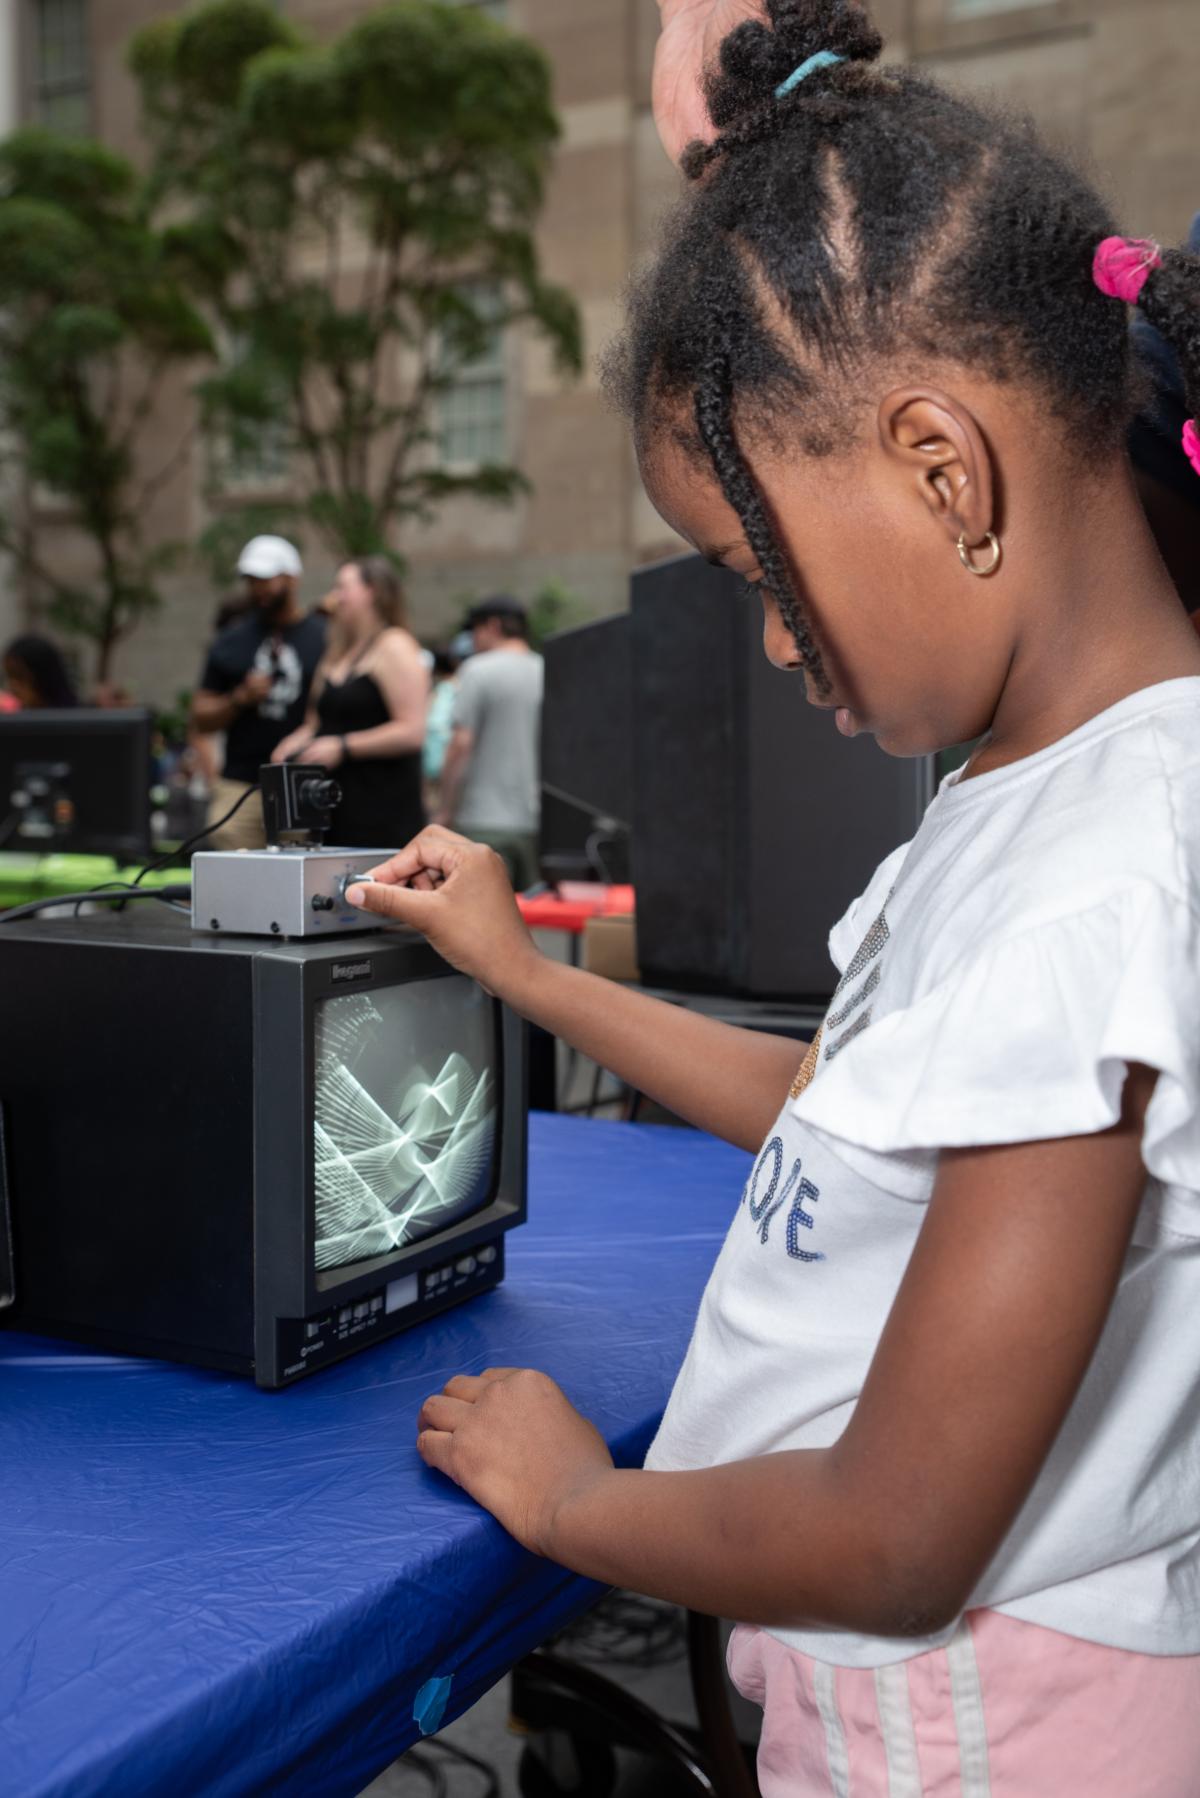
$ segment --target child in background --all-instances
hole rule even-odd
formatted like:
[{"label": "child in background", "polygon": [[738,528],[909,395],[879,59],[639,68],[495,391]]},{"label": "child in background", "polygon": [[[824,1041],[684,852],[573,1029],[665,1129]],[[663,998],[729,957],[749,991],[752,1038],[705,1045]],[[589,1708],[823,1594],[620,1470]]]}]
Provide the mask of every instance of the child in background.
[{"label": "child in background", "polygon": [[[446,831],[429,829],[350,898],[426,933],[442,954],[529,1017],[695,1124],[758,1151],[646,1470],[615,1470],[601,1438],[543,1374],[503,1368],[461,1375],[423,1406],[418,1448],[532,1549],[586,1575],[740,1620],[730,1650],[735,1681],[765,1706],[759,1777],[764,1798],[1195,1798],[1200,1764],[1200,1516],[1195,1425],[1200,1364],[1200,646],[1154,547],[1122,445],[1134,398],[1124,301],[1136,301],[1179,354],[1193,413],[1200,397],[1200,262],[1147,242],[1118,240],[1101,201],[1026,130],[902,67],[876,67],[881,42],[862,9],[846,0],[771,0],[725,38],[705,92],[716,136],[684,156],[694,187],[636,294],[611,378],[631,417],[645,482],[662,516],[703,554],[741,572],[762,599],[765,651],[846,737],[868,730],[889,754],[916,755],[982,737],[966,769],[946,780],[913,841],[891,855],[830,938],[842,985],[801,1069],[792,1043],[740,1032],[540,958],[523,928],[496,858]],[[663,0],[675,56],[680,30],[754,8],[725,0]]]}]

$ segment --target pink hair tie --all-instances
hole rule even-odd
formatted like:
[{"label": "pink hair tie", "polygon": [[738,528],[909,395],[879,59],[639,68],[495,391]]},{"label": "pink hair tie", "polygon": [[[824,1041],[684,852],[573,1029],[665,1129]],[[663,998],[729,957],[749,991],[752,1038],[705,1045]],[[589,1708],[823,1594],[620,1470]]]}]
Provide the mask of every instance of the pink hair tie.
[{"label": "pink hair tie", "polygon": [[1093,272],[1095,283],[1104,294],[1132,305],[1138,304],[1143,288],[1151,272],[1162,265],[1162,250],[1154,240],[1110,237],[1100,244],[1095,254]]},{"label": "pink hair tie", "polygon": [[1185,424],[1183,432],[1183,448],[1195,472],[1200,476],[1200,428],[1196,421],[1188,420]]}]

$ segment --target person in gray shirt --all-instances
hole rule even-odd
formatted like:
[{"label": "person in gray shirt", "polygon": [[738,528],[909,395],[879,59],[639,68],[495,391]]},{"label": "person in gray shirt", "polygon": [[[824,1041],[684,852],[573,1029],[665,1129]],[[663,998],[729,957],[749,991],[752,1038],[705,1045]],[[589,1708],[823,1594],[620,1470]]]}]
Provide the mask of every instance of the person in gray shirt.
[{"label": "person in gray shirt", "polygon": [[439,809],[435,820],[495,849],[503,857],[515,890],[522,891],[538,880],[539,774],[539,740],[544,664],[529,644],[526,608],[505,595],[481,601],[470,610],[466,621],[475,651],[460,671],[453,729],[444,765]]}]

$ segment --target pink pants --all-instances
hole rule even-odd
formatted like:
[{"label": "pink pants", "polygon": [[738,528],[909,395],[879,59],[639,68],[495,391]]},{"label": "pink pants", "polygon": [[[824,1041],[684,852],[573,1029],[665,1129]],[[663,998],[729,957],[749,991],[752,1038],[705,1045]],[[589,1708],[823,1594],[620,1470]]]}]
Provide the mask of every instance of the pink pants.
[{"label": "pink pants", "polygon": [[788,1648],[757,1628],[738,1626],[729,1643],[729,1670],[737,1689],[765,1710],[758,1765],[761,1798],[1197,1798],[1200,1793],[1200,1656],[1149,1656],[1103,1647],[983,1610],[968,1614],[948,1646],[878,1670],[835,1669]]}]

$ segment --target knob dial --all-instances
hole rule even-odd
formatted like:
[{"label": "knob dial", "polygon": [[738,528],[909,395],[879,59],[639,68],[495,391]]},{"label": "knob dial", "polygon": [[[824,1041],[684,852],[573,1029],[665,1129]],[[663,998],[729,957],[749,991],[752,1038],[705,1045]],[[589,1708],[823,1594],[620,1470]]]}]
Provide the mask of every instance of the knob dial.
[{"label": "knob dial", "polygon": [[350,873],[339,877],[336,886],[337,894],[340,900],[345,901],[347,891],[352,886],[370,884],[372,879],[369,875],[361,873]]}]

